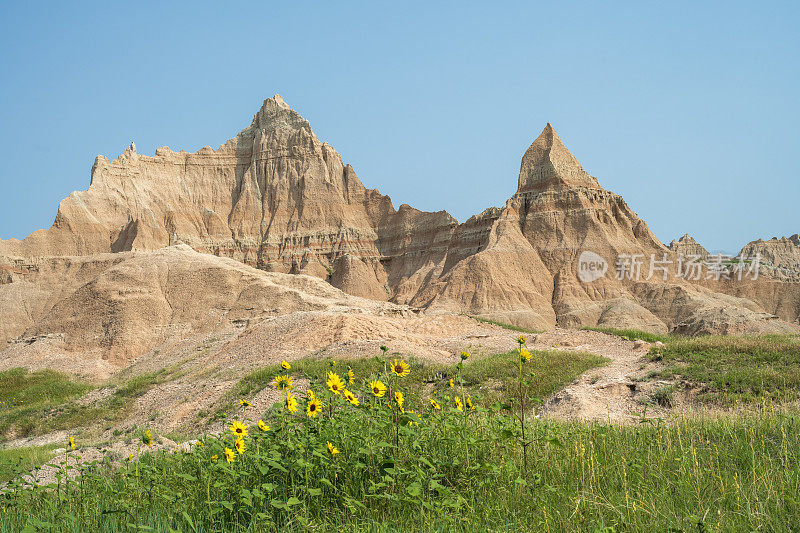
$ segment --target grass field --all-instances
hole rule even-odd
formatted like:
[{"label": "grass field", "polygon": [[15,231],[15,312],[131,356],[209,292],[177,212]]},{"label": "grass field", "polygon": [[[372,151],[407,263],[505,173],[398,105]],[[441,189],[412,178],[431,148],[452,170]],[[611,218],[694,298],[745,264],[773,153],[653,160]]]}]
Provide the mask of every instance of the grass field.
[{"label": "grass field", "polygon": [[733,337],[710,336],[695,338],[673,338],[662,347],[651,350],[651,359],[663,362],[665,367],[651,377],[663,379],[683,379],[706,387],[697,397],[702,402],[723,406],[764,402],[786,403],[800,399],[800,341],[797,337],[785,336]]},{"label": "grass field", "polygon": [[[396,442],[388,409],[382,412],[337,405],[334,415],[305,423],[299,415],[288,420],[276,411],[269,430],[262,433],[251,425],[244,450],[229,463],[224,460],[224,448],[234,449],[233,435],[219,440],[208,438],[191,453],[147,456],[132,461],[110,475],[87,469],[79,483],[48,490],[7,489],[0,501],[0,531],[72,531],[606,531],[796,531],[800,526],[800,424],[795,416],[766,412],[754,417],[689,420],[625,427],[575,423],[531,422],[527,438],[532,442],[527,470],[523,465],[517,421],[503,413],[480,409],[467,415],[448,407],[442,412],[420,409],[419,425],[408,426],[404,417]],[[334,456],[329,452],[328,441],[340,451]]]},{"label": "grass field", "polygon": [[[643,419],[632,426],[545,420],[530,417],[537,398],[547,397],[586,370],[605,363],[602,358],[577,352],[549,351],[473,356],[458,365],[434,365],[410,359],[409,374],[401,376],[390,368],[393,356],[347,361],[307,358],[293,363],[290,371],[274,365],[246,375],[217,407],[220,415],[247,426],[246,433],[202,436],[190,452],[141,454],[112,470],[86,465],[78,481],[32,490],[16,480],[0,491],[0,531],[583,531],[800,531],[800,416],[778,403],[797,398],[798,339],[775,336],[758,338],[670,338],[649,356],[666,364],[657,377],[683,378],[708,385],[707,402],[757,402],[762,406],[745,414],[698,418],[680,415],[669,421]],[[238,420],[239,404],[273,383],[280,374],[308,380],[321,406],[310,416],[311,397],[300,392],[263,413],[261,420]],[[51,449],[41,448],[18,453],[0,453],[0,472],[45,460]],[[123,399],[148,389],[156,375],[120,388]],[[373,381],[380,380],[389,390],[375,396]],[[330,371],[343,378],[337,393]],[[353,392],[359,401],[348,401],[342,386]],[[141,450],[147,450],[148,436],[142,435]]]}]

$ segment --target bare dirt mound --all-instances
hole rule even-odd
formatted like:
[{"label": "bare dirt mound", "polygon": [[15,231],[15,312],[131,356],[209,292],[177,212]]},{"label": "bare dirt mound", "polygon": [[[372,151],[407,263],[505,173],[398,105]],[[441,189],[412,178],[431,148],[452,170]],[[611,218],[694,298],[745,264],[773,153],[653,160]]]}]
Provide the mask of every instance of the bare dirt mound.
[{"label": "bare dirt mound", "polygon": [[616,336],[585,330],[556,330],[536,336],[532,347],[539,349],[552,349],[584,351],[603,356],[610,360],[606,365],[590,370],[553,396],[539,412],[545,418],[567,419],[624,423],[640,418],[644,414],[647,403],[647,416],[669,416],[669,411],[648,401],[651,394],[660,384],[637,380],[658,366],[647,358],[651,344],[641,341],[629,341]]}]

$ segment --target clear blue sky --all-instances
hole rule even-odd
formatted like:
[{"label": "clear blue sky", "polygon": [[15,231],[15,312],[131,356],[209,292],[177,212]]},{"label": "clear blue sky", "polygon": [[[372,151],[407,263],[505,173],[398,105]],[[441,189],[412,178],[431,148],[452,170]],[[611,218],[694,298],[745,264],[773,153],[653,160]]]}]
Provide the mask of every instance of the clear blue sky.
[{"label": "clear blue sky", "polygon": [[193,151],[205,145],[216,147],[248,125],[264,98],[277,93],[309,120],[318,136],[336,148],[365,184],[391,196],[396,207],[405,202],[424,210],[445,209],[462,221],[487,207],[502,204],[515,190],[521,155],[549,120],[581,163],[606,188],[621,194],[663,242],[689,231],[709,249],[735,251],[750,240],[800,232],[800,2],[547,2],[535,3],[441,2],[261,2],[250,3],[45,3],[4,2],[0,8],[0,101],[0,238],[20,237],[52,223],[60,198],[88,187],[91,164],[98,153],[114,159],[133,139],[140,153],[151,155],[159,145]]}]

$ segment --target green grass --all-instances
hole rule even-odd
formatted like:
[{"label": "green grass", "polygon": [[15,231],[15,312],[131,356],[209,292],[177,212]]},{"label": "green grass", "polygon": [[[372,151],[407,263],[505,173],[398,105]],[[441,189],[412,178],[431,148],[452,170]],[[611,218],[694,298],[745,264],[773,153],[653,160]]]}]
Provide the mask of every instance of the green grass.
[{"label": "green grass", "polygon": [[702,402],[724,406],[758,403],[766,401],[789,402],[800,399],[800,340],[796,337],[781,335],[770,335],[754,337],[733,337],[713,336],[693,338],[676,338],[662,347],[651,349],[651,359],[663,362],[667,366],[651,376],[662,379],[683,379],[703,387],[697,398]]},{"label": "green grass", "polygon": [[526,333],[533,334],[541,333],[541,331],[534,330],[499,321],[494,320],[480,317],[473,315],[467,315],[471,318],[483,323],[495,325],[503,328],[508,330]]},{"label": "green grass", "polygon": [[68,376],[51,370],[42,370],[31,373],[22,367],[0,372],[0,436],[12,433],[19,437],[33,436],[45,432],[74,426],[83,416],[80,409],[65,407],[72,400],[92,389],[91,385],[71,380]]},{"label": "green grass", "polygon": [[66,443],[59,445],[55,444],[40,446],[33,446],[14,448],[0,448],[0,483],[4,483],[14,478],[17,473],[22,472],[28,472],[50,460],[53,456],[53,450],[60,447],[64,447]]},{"label": "green grass", "polygon": [[[773,411],[741,418],[689,419],[633,426],[536,421],[529,426],[529,438],[535,443],[525,470],[510,417],[490,410],[476,412],[464,421],[462,412],[423,412],[419,426],[404,426],[395,446],[390,426],[360,410],[339,405],[343,416],[315,421],[310,428],[298,422],[281,422],[277,411],[269,433],[247,436],[247,449],[230,464],[210,458],[232,444],[232,437],[207,440],[191,453],[155,454],[112,473],[86,469],[80,485],[61,486],[61,503],[55,506],[56,492],[8,487],[0,498],[0,532],[21,531],[26,524],[59,531],[529,531],[797,531],[800,524],[800,419]],[[332,458],[325,444],[332,440],[342,453]]]},{"label": "green grass", "polygon": [[[527,371],[536,373],[537,379],[531,381],[527,388],[527,395],[544,399],[575,379],[583,372],[606,363],[607,359],[590,353],[553,350],[549,351],[532,351],[532,360]],[[519,353],[513,351],[506,353],[480,356],[475,354],[464,364],[462,376],[467,394],[495,401],[510,390],[518,378],[515,364]],[[337,361],[334,367],[332,360],[318,358],[311,356],[292,362],[291,373],[296,377],[322,381],[329,371],[333,371],[346,379],[348,368],[352,368],[356,376],[374,377],[385,370],[383,359],[375,358]],[[278,363],[257,370],[243,377],[222,399],[217,405],[216,416],[221,417],[237,410],[239,400],[250,398],[271,384],[276,376],[284,373]],[[456,378],[456,366],[430,363],[418,358],[407,358],[412,369],[408,382],[420,391],[424,386],[448,389],[449,380]]]},{"label": "green grass", "polygon": [[627,340],[635,340],[640,339],[650,343],[655,343],[656,341],[660,341],[666,344],[677,337],[673,335],[652,333],[634,329],[621,329],[606,327],[583,327],[582,330],[596,331],[621,337]]}]

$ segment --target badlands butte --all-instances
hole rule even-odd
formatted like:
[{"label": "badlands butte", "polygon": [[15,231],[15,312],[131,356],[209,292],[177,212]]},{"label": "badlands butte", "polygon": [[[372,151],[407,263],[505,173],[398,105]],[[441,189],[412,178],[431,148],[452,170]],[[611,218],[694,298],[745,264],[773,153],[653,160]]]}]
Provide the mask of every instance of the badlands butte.
[{"label": "badlands butte", "polygon": [[[457,353],[466,345],[499,350],[514,347],[509,332],[469,317],[481,317],[536,330],[601,326],[693,334],[800,333],[800,236],[752,242],[741,251],[746,258],[760,257],[759,275],[709,276],[706,268],[698,279],[687,279],[677,269],[682,255],[711,260],[706,250],[687,235],[665,247],[620,196],[604,189],[567,149],[549,123],[523,155],[516,193],[501,207],[491,207],[461,223],[446,212],[423,212],[404,204],[396,208],[389,197],[365,186],[332,146],[317,139],[308,122],[277,95],[265,101],[248,127],[216,150],[207,146],[194,153],[158,148],[153,156],[140,155],[132,143],[117,159],[95,158],[88,190],[72,193],[60,203],[53,225],[24,239],[0,240],[0,367],[55,368],[99,380],[135,364],[156,370],[166,361],[179,361],[206,345],[204,365],[239,368],[315,353],[374,355],[382,342],[399,351],[438,358]],[[583,282],[579,276],[579,257],[587,250],[608,261],[608,269],[599,279]],[[641,275],[617,277],[616,260],[636,253],[642,258]],[[668,271],[648,276],[651,258],[666,262]]]}]

